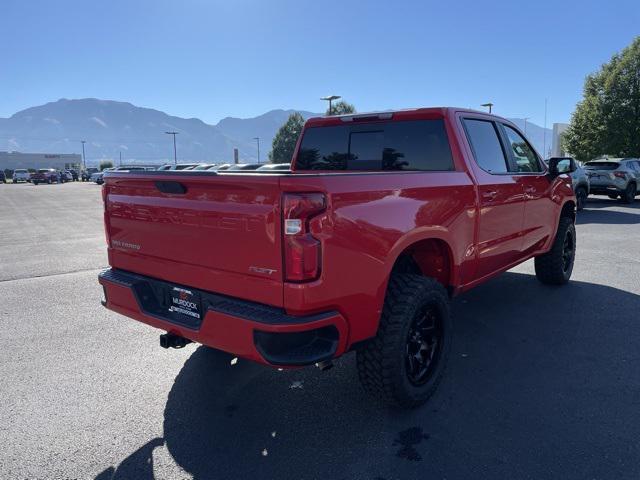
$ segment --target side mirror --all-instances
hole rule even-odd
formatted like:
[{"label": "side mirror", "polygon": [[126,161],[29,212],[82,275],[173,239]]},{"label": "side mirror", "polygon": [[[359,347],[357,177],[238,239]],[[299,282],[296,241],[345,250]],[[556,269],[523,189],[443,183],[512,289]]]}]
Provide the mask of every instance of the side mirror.
[{"label": "side mirror", "polygon": [[549,174],[554,177],[563,174],[569,174],[576,171],[577,169],[576,163],[574,159],[570,157],[551,157],[548,162]]}]

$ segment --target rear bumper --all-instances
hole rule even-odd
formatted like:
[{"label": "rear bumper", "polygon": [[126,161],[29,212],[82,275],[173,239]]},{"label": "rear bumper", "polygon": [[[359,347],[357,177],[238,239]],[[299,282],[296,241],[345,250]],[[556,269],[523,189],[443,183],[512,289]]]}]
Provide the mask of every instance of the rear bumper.
[{"label": "rear bumper", "polygon": [[597,195],[601,195],[614,194],[623,192],[626,188],[628,183],[625,179],[617,178],[613,179],[607,178],[601,178],[597,179],[592,177],[590,179],[590,192]]},{"label": "rear bumper", "polygon": [[592,184],[590,188],[590,193],[596,195],[600,195],[619,194],[624,192],[624,187],[620,187],[614,184],[600,185],[594,185]]},{"label": "rear bumper", "polygon": [[104,287],[105,295],[104,307],[139,321],[199,343],[260,363],[277,366],[303,366],[331,359],[341,355],[346,349],[348,335],[347,324],[344,318],[336,311],[304,316],[290,316],[282,309],[200,290],[202,319],[185,318],[171,316],[162,293],[166,287],[174,285],[157,279],[114,269],[108,269],[99,274],[99,283]]}]

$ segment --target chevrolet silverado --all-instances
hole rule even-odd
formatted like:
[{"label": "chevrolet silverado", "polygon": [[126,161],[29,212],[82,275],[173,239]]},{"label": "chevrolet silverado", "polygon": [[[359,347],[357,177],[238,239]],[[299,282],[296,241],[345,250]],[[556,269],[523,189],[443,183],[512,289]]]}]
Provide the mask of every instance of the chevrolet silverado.
[{"label": "chevrolet silverado", "polygon": [[533,257],[537,279],[546,284],[559,285],[569,282],[576,254],[575,199],[569,174],[576,168],[572,159],[550,159],[548,167],[514,124],[502,118],[475,111],[451,108],[425,108],[400,111],[313,118],[307,121],[294,152],[291,171],[112,171],[104,174],[104,218],[110,267],[98,276],[105,293],[104,305],[109,309],[162,330],[161,346],[179,348],[192,341],[275,367],[329,366],[332,360],[354,350],[359,377],[366,390],[390,404],[411,407],[426,402],[440,381],[454,333],[449,299]]}]

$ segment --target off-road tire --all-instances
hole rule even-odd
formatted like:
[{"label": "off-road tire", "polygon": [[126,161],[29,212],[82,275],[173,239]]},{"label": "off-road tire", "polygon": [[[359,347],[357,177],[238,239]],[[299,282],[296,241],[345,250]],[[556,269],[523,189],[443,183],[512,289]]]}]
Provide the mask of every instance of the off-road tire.
[{"label": "off-road tire", "polygon": [[627,187],[623,193],[620,196],[621,201],[626,204],[630,204],[634,202],[636,194],[637,194],[637,187],[635,183],[628,183]]},{"label": "off-road tire", "polygon": [[[535,270],[537,279],[544,284],[555,285],[562,285],[567,283],[570,279],[574,264],[575,259],[576,235],[574,221],[571,217],[563,216],[560,220],[558,228],[551,250],[548,252],[535,258]],[[570,265],[566,265],[566,246],[567,236],[570,236],[570,240],[572,244],[572,251]]]},{"label": "off-road tire", "polygon": [[[451,346],[453,333],[453,326],[449,310],[449,297],[444,287],[434,279],[412,274],[393,274],[389,282],[382,314],[376,336],[357,352],[357,367],[360,381],[367,392],[389,405],[405,408],[417,407],[427,401],[436,389],[442,376]],[[426,308],[438,313],[441,329],[439,347],[432,357],[435,361],[427,372],[424,382],[417,385],[410,381],[407,364],[409,335],[416,319],[422,315]]]}]

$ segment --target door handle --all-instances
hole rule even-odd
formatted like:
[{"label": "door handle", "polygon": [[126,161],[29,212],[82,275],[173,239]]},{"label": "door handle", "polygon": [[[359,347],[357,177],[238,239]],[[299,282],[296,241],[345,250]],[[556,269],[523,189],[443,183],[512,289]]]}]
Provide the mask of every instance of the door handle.
[{"label": "door handle", "polygon": [[498,193],[498,192],[494,190],[490,190],[482,193],[482,195],[483,199],[490,200],[491,200],[495,199]]}]

